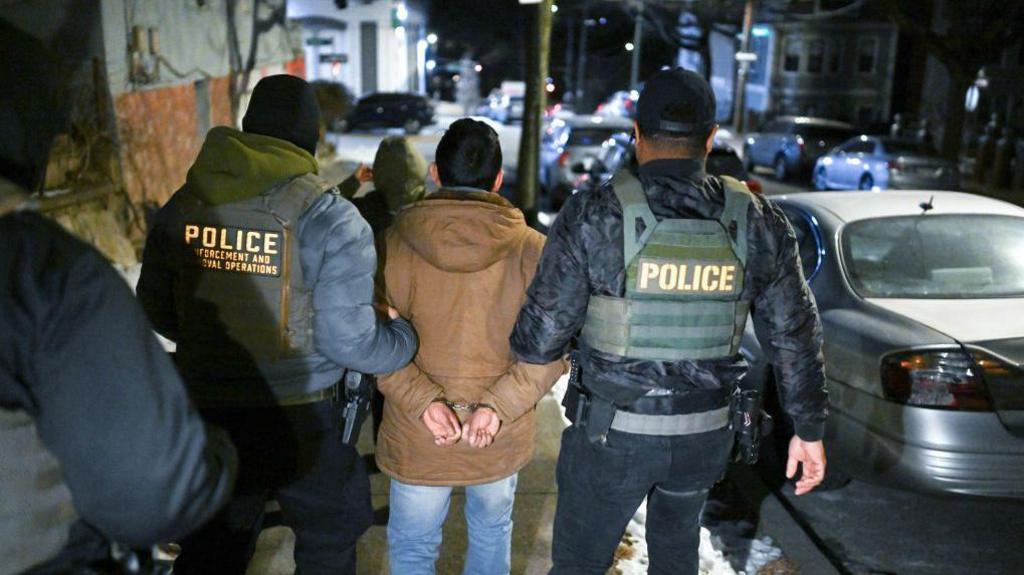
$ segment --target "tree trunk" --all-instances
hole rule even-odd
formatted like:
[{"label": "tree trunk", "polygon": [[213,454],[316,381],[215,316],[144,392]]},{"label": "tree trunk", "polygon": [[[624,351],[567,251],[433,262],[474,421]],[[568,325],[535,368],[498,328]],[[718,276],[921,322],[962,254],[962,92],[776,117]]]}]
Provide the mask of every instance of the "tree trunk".
[{"label": "tree trunk", "polygon": [[944,120],[944,128],[941,152],[944,157],[950,160],[957,160],[961,148],[965,115],[965,100],[966,92],[977,77],[978,69],[962,69],[956,70],[950,69],[949,82],[946,99],[946,112]]}]

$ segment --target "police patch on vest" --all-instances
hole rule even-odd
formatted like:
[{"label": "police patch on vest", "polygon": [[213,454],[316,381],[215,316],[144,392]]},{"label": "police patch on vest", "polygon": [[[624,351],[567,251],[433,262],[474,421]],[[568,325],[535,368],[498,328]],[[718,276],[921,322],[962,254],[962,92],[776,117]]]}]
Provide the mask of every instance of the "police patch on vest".
[{"label": "police patch on vest", "polygon": [[282,233],[278,231],[267,231],[203,224],[184,224],[184,242],[190,255],[189,262],[206,269],[275,277],[281,275],[283,246]]},{"label": "police patch on vest", "polygon": [[723,295],[737,293],[737,277],[739,266],[734,262],[723,262],[684,260],[676,260],[641,257],[637,261],[635,290],[639,293],[654,294],[667,294],[678,293]]}]

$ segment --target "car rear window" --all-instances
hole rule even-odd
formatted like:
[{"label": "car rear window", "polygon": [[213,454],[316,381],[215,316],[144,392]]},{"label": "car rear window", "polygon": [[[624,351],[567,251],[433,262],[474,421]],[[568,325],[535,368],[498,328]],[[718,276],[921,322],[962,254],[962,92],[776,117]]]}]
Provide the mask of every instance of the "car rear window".
[{"label": "car rear window", "polygon": [[844,140],[856,136],[856,131],[850,129],[835,127],[809,125],[811,126],[798,126],[795,131],[804,138],[813,139]]},{"label": "car rear window", "polygon": [[864,297],[933,299],[940,298],[954,298],[965,299],[1024,296],[1024,218],[1008,216],[949,214],[882,218],[857,221],[846,226],[842,234],[842,247],[846,273],[856,292]]},{"label": "car rear window", "polygon": [[625,134],[622,130],[594,128],[576,128],[571,131],[567,144],[571,146],[598,146],[617,134]]},{"label": "car rear window", "polygon": [[908,154],[928,156],[932,156],[936,154],[933,148],[926,144],[910,141],[902,141],[884,140],[883,143],[884,148],[887,153],[897,155],[904,154]]}]

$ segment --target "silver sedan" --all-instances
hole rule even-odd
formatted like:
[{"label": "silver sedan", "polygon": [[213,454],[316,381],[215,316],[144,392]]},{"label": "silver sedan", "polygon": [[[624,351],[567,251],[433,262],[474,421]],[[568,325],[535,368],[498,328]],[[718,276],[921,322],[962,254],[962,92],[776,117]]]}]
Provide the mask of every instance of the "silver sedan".
[{"label": "silver sedan", "polygon": [[[802,263],[822,316],[827,382],[831,403],[826,440],[831,464],[854,476],[919,491],[1024,498],[1024,209],[1004,202],[957,192],[896,191],[883,193],[845,192],[807,193],[776,197],[797,233]],[[750,378],[775,398],[775,370],[755,337],[772,335],[750,325],[741,350],[751,364]]]},{"label": "silver sedan", "polygon": [[942,158],[927,144],[901,139],[861,135],[845,142],[816,160],[812,182],[817,190],[925,189],[956,190],[960,188],[960,173],[955,163]]}]

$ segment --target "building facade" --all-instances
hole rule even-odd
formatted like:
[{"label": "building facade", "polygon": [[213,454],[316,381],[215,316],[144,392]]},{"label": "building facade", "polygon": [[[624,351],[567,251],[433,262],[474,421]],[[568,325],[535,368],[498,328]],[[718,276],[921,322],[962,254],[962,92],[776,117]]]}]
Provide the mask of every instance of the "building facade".
[{"label": "building facade", "polygon": [[333,0],[289,0],[287,17],[301,29],[301,39],[305,54],[306,75],[309,80],[322,80],[344,84],[356,97],[377,92],[426,92],[425,72],[427,47],[425,17],[421,11],[398,0],[348,0],[343,9]]},{"label": "building facade", "polygon": [[[43,206],[86,239],[102,245],[112,213],[118,220],[117,225],[138,241],[145,234],[145,212],[163,203],[182,185],[208,131],[212,126],[236,124],[244,113],[249,91],[262,76],[284,72],[303,77],[305,68],[296,30],[288,28],[283,0],[181,0],[173,2],[138,2],[127,0],[0,0],[0,18],[38,38],[61,57],[62,69],[53,72],[67,77],[74,98],[71,126],[55,141],[43,197]],[[103,214],[101,224],[78,223],[93,207]],[[256,25],[255,50],[251,49]],[[232,80],[239,89],[231,90]]]}]

